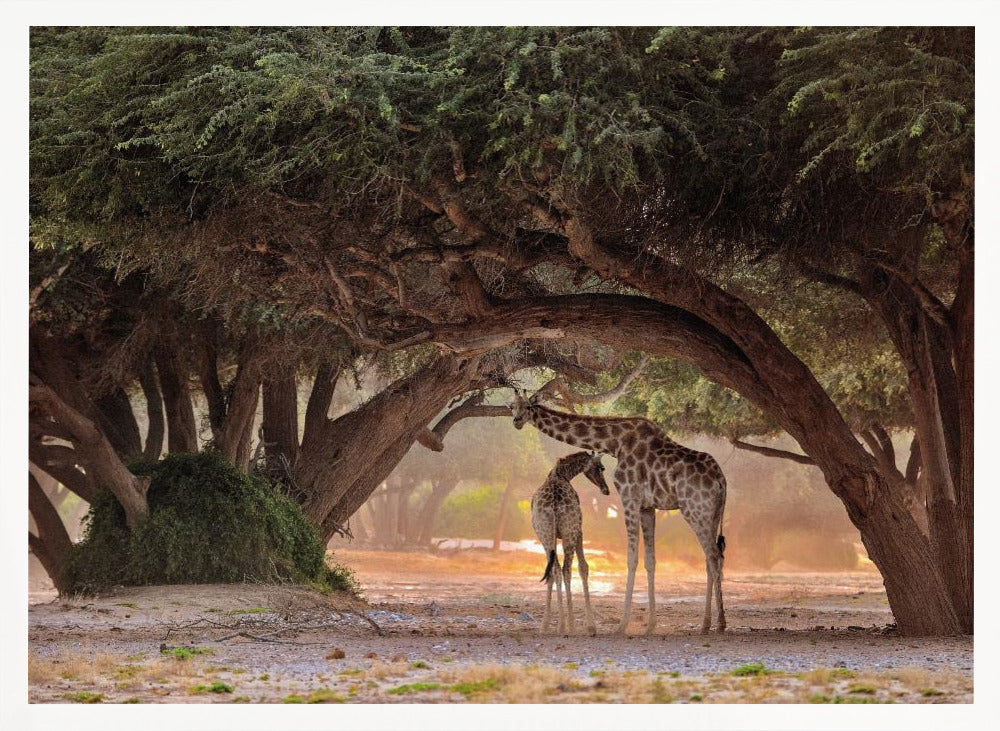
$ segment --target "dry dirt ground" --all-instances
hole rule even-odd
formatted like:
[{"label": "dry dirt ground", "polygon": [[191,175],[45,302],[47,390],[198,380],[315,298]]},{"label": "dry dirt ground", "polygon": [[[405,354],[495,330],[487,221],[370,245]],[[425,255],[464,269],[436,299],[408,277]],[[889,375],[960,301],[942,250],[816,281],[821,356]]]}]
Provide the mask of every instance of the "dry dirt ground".
[{"label": "dry dirt ground", "polygon": [[[780,702],[847,703],[972,702],[973,638],[910,639],[895,635],[881,580],[876,573],[727,573],[724,584],[729,630],[723,635],[698,633],[704,597],[704,576],[660,561],[658,568],[658,631],[653,637],[643,636],[646,593],[637,590],[632,637],[611,636],[622,610],[623,575],[619,566],[598,555],[591,560],[591,589],[598,618],[598,637],[582,635],[582,601],[576,601],[577,635],[538,634],[544,605],[540,555],[468,551],[430,554],[339,549],[335,560],[354,569],[364,588],[366,603],[343,596],[324,597],[302,588],[243,584],[124,588],[105,596],[58,600],[51,591],[33,591],[29,615],[29,677],[31,702],[179,703],[446,702]],[[582,600],[576,575],[573,598]]]}]

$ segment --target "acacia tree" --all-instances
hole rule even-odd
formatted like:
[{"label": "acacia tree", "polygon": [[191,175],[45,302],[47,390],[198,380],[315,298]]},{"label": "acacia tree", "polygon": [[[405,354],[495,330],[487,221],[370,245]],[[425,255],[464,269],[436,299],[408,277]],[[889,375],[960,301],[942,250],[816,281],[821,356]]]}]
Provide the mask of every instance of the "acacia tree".
[{"label": "acacia tree", "polygon": [[[369,29],[207,29],[165,34],[136,30],[36,31],[37,122],[32,145],[45,175],[35,190],[47,213],[127,221],[161,242],[201,238],[201,248],[175,247],[179,261],[218,260],[243,277],[256,268],[272,284],[259,293],[294,318],[325,320],[367,349],[395,351],[432,343],[448,354],[430,362],[442,387],[427,392],[447,402],[443,380],[466,370],[450,385],[467,389],[474,363],[524,341],[589,341],[683,359],[714,382],[738,392],[799,443],[841,501],[883,576],[896,621],[910,635],[971,631],[972,33],[962,29],[845,29],[801,32],[697,29]],[[863,446],[812,370],[752,306],[747,291],[717,275],[721,265],[736,269],[766,261],[862,296],[882,320],[909,375],[909,393],[931,493],[929,541],[907,510],[903,483]],[[233,238],[209,234],[219,222],[271,217],[297,224]],[[420,429],[397,415],[400,440],[385,439],[379,468],[399,458]],[[958,260],[926,277],[937,252]],[[67,129],[80,141],[72,155],[59,146]],[[326,483],[338,476],[328,464],[311,472]],[[317,513],[335,514],[326,496],[316,501]],[[372,413],[397,414],[392,404],[379,402]]]}]

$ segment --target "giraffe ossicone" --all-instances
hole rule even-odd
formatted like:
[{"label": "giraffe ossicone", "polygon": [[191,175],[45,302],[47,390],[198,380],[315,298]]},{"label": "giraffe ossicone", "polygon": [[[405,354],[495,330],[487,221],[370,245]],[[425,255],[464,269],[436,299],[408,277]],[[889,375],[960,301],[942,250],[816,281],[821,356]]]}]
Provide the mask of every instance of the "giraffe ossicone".
[{"label": "giraffe ossicone", "polygon": [[678,509],[697,537],[706,557],[707,590],[702,632],[708,632],[711,627],[713,597],[717,608],[717,630],[723,631],[726,625],[721,586],[725,540],[721,532],[727,490],[725,478],[719,465],[711,455],[687,448],[675,442],[656,424],[642,417],[619,418],[586,416],[555,411],[542,405],[537,393],[531,396],[515,389],[515,398],[510,407],[515,427],[519,429],[529,422],[549,436],[574,446],[611,455],[619,460],[613,478],[621,498],[627,536],[627,576],[624,612],[619,632],[624,633],[629,623],[638,555],[639,532],[641,528],[644,547],[644,563],[647,574],[649,604],[647,634],[652,633],[656,624],[655,593],[655,510]]}]

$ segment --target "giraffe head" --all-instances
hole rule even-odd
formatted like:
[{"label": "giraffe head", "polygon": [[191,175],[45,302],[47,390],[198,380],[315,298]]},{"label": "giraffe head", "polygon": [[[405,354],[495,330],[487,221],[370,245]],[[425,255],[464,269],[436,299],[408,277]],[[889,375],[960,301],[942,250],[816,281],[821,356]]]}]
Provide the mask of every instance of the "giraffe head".
[{"label": "giraffe head", "polygon": [[584,475],[599,488],[602,494],[609,495],[610,491],[604,477],[605,469],[601,461],[602,455],[593,451],[590,455],[590,459],[584,471]]},{"label": "giraffe head", "polygon": [[529,397],[525,391],[515,388],[514,391],[514,400],[509,407],[513,416],[513,423],[516,429],[521,429],[527,418],[529,413],[537,404],[539,396],[537,393]]}]

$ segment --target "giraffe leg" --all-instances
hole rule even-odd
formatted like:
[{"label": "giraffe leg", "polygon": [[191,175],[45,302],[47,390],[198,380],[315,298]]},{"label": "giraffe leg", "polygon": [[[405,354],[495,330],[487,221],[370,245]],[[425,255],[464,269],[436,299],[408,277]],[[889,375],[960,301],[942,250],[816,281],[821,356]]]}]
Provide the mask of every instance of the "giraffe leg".
[{"label": "giraffe leg", "polygon": [[721,585],[722,581],[723,566],[724,558],[719,554],[715,559],[716,564],[715,573],[715,598],[717,610],[717,631],[721,633],[725,631],[726,627],[726,622],[723,602]]},{"label": "giraffe leg", "polygon": [[596,635],[596,625],[594,620],[590,602],[588,581],[589,571],[589,567],[586,561],[581,540],[577,545],[577,553],[579,568],[579,572],[581,579],[585,604],[586,626],[588,633],[592,635]]},{"label": "giraffe leg", "polygon": [[709,632],[711,625],[711,617],[712,599],[715,586],[715,578],[716,574],[715,567],[714,558],[710,556],[706,556],[707,591],[706,595],[705,612],[701,631],[703,635]]},{"label": "giraffe leg", "polygon": [[646,634],[652,634],[656,625],[655,584],[655,518],[655,509],[642,510],[640,516],[644,549],[644,565],[647,573],[648,615]]},{"label": "giraffe leg", "polygon": [[565,634],[565,623],[563,611],[562,590],[562,574],[559,568],[558,560],[553,571],[557,594],[558,616],[558,634]]},{"label": "giraffe leg", "polygon": [[563,543],[564,557],[562,572],[566,595],[567,617],[568,632],[571,634],[575,631],[575,626],[572,606],[571,589],[570,590],[572,567],[573,559],[575,551],[575,547],[569,546],[568,548],[565,539]]},{"label": "giraffe leg", "polygon": [[706,560],[706,573],[707,577],[706,598],[703,622],[701,632],[708,633],[711,627],[712,605],[713,596],[716,586],[716,558],[718,554],[717,538],[715,524],[711,516],[705,513],[701,504],[696,503],[694,508],[687,504],[682,503],[680,507],[683,516],[695,533],[703,549]]},{"label": "giraffe leg", "polygon": [[[550,574],[547,580],[547,592],[546,605],[542,625],[540,633],[543,634],[547,633],[551,619],[551,608],[553,583],[558,572],[553,570]],[[554,543],[550,545],[543,542],[546,556],[549,556],[555,549]]]},{"label": "giraffe leg", "polygon": [[[724,558],[723,551],[719,546],[719,540],[717,537],[716,542],[716,573],[715,596],[717,611],[717,631],[721,633],[725,631],[726,623],[722,592],[722,583]],[[721,535],[721,525],[722,517],[725,501],[725,493],[723,490],[721,502],[717,509],[717,515],[715,532]]]},{"label": "giraffe leg", "polygon": [[625,601],[623,617],[617,633],[624,635],[630,620],[631,606],[636,571],[638,563],[639,519],[639,509],[635,506],[625,507],[625,523],[627,534],[627,577],[625,593]]}]

